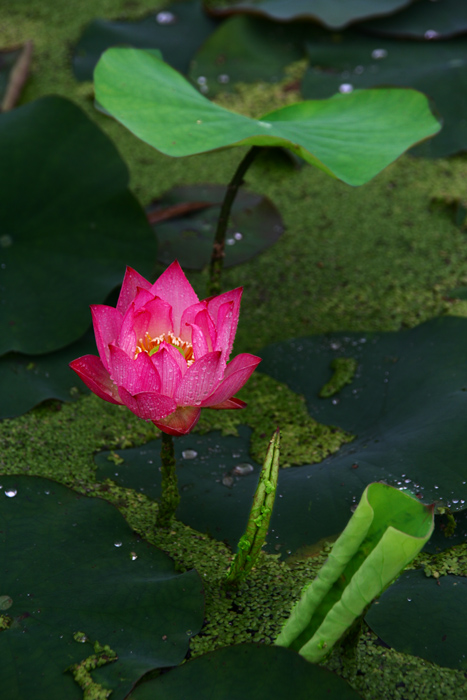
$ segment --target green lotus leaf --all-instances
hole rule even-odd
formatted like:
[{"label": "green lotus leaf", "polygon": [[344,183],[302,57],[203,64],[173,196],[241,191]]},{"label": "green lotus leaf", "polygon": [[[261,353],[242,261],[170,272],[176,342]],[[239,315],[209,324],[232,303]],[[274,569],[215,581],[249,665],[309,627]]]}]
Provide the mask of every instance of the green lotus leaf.
[{"label": "green lotus leaf", "polygon": [[134,21],[110,21],[102,19],[96,19],[86,26],[75,48],[73,59],[73,71],[77,80],[93,80],[93,71],[101,54],[111,46],[126,45],[144,49],[157,48],[162,52],[167,62],[182,73],[187,73],[192,56],[210,34],[217,26],[218,22],[204,13],[200,2],[177,2],[140,20]]},{"label": "green lotus leaf", "polygon": [[16,351],[31,355],[53,352],[80,338],[90,325],[89,304],[103,302],[110,291],[121,283],[126,264],[133,266],[146,276],[151,275],[157,251],[156,241],[140,205],[128,189],[128,171],[115,146],[83,112],[71,102],[60,97],[50,95],[0,115],[0,190],[2,194],[2,215],[0,239],[0,285],[2,300],[0,307],[0,354]]},{"label": "green lotus leaf", "polygon": [[450,37],[467,32],[467,4],[454,0],[442,0],[442,2],[435,2],[431,0],[418,0],[396,14],[382,19],[374,19],[360,24],[360,28],[373,32],[378,35],[402,37],[410,37],[431,40]]},{"label": "green lotus leaf", "polygon": [[133,49],[108,49],[101,58],[95,70],[95,88],[97,101],[111,114],[141,139],[167,155],[181,157],[236,145],[251,146],[284,146],[327,173],[353,185],[359,185],[369,180],[414,144],[437,133],[440,125],[431,112],[424,96],[412,90],[368,90],[347,95],[340,94],[326,100],[312,100],[284,107],[269,113],[257,120],[227,110],[209,101],[178,73],[151,52]]},{"label": "green lotus leaf", "polygon": [[302,93],[304,97],[327,98],[339,90],[358,90],[380,86],[416,89],[430,96],[443,120],[443,129],[435,138],[416,147],[414,152],[417,156],[442,157],[467,149],[467,124],[464,117],[467,107],[467,43],[462,37],[448,41],[413,41],[401,39],[378,38],[353,31],[349,31],[342,35],[340,42],[336,44],[330,36],[309,42],[307,46],[310,63],[302,82]]},{"label": "green lotus leaf", "polygon": [[352,624],[418,553],[430,537],[434,527],[433,506],[425,506],[416,499],[384,483],[373,483],[366,488],[358,505],[347,526],[333,546],[328,559],[293,609],[276,641],[276,645],[293,648],[309,661],[317,662],[327,655],[335,644]]},{"label": "green lotus leaf", "polygon": [[[367,624],[386,644],[400,652],[421,657],[440,666],[467,670],[467,662],[465,646],[465,633],[467,625],[467,607],[465,603],[467,592],[467,578],[463,576],[446,575],[439,578],[427,577],[423,571],[408,571],[403,574],[394,585],[387,589],[376,603],[372,605],[365,617]],[[456,554],[453,550],[451,561],[455,562]]]},{"label": "green lotus leaf", "polygon": [[189,661],[178,668],[140,685],[131,693],[129,700],[180,700],[184,698],[219,700],[283,700],[290,697],[296,700],[357,700],[361,696],[343,680],[326,669],[309,664],[297,654],[287,649],[265,645],[243,644],[236,646],[222,648]]},{"label": "green lotus leaf", "polygon": [[242,12],[264,15],[279,21],[286,22],[296,19],[313,19],[332,29],[339,29],[364,18],[390,14],[409,4],[412,0],[354,0],[350,2],[346,0],[258,0],[226,2],[222,0],[205,0],[205,4],[211,14],[220,15]]},{"label": "green lotus leaf", "polygon": [[25,476],[2,476],[0,494],[0,559],[2,563],[0,598],[0,613],[6,616],[11,626],[0,632],[0,655],[2,659],[2,700],[50,700],[57,697],[78,700],[83,695],[66,669],[92,655],[94,642],[109,646],[119,658],[92,672],[92,680],[111,690],[114,700],[123,700],[141,675],[151,669],[176,665],[182,662],[188,650],[189,638],[201,630],[204,614],[204,599],[201,580],[195,571],[177,573],[173,562],[165,553],[135,535],[115,507],[98,498],[87,498],[51,480]]}]

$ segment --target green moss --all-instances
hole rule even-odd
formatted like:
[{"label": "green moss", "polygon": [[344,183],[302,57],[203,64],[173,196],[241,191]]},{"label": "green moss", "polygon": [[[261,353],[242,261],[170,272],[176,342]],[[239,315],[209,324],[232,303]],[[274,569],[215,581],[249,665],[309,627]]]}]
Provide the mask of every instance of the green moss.
[{"label": "green moss", "polygon": [[328,398],[336,394],[345,386],[353,381],[358,364],[354,358],[343,358],[336,358],[331,362],[330,367],[334,372],[332,377],[322,388],[319,393],[319,396],[323,398]]},{"label": "green moss", "polygon": [[[91,675],[92,671],[117,659],[117,654],[107,645],[102,646],[97,640],[94,644],[94,653],[79,663],[71,665],[67,670],[72,673],[74,679],[83,691],[83,700],[106,700],[113,691],[107,690],[100,685],[94,682]],[[81,642],[86,640],[86,634],[77,632],[74,636],[75,640]]]}]

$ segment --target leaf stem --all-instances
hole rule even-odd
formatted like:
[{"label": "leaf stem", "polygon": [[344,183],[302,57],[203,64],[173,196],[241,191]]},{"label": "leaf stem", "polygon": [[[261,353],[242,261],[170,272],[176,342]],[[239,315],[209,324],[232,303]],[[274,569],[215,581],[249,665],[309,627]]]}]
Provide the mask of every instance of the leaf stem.
[{"label": "leaf stem", "polygon": [[180,497],[178,489],[173,439],[169,434],[162,432],[161,437],[161,460],[162,482],[162,492],[157,521],[158,526],[162,528],[168,528],[174,516],[180,501]]},{"label": "leaf stem", "polygon": [[259,146],[253,146],[247,153],[239,165],[226,190],[219,217],[216,230],[210,264],[210,273],[208,285],[208,296],[213,296],[217,295],[222,291],[221,278],[225,253],[225,238],[232,206],[237,194],[239,188],[243,182],[244,175],[261,149]]}]

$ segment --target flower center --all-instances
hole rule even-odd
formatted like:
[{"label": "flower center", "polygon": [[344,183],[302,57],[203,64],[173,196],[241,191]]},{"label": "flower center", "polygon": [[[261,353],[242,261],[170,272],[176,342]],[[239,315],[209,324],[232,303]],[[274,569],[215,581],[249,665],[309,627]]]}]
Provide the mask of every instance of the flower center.
[{"label": "flower center", "polygon": [[135,359],[140,352],[145,352],[150,356],[156,353],[159,349],[162,342],[168,343],[179,351],[186,361],[188,366],[192,365],[195,362],[192,344],[177,337],[170,331],[154,338],[151,337],[147,331],[144,337],[139,339],[135,350]]}]

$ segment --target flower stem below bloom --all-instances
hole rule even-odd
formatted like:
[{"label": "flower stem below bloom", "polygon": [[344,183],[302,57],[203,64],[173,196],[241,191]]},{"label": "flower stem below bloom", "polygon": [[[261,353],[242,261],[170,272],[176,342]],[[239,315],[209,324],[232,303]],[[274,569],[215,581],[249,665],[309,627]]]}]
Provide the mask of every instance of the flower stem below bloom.
[{"label": "flower stem below bloom", "polygon": [[158,526],[162,528],[169,527],[180,501],[180,497],[178,488],[173,440],[172,435],[162,432],[161,437],[162,442],[161,447],[162,492],[157,521]]}]

